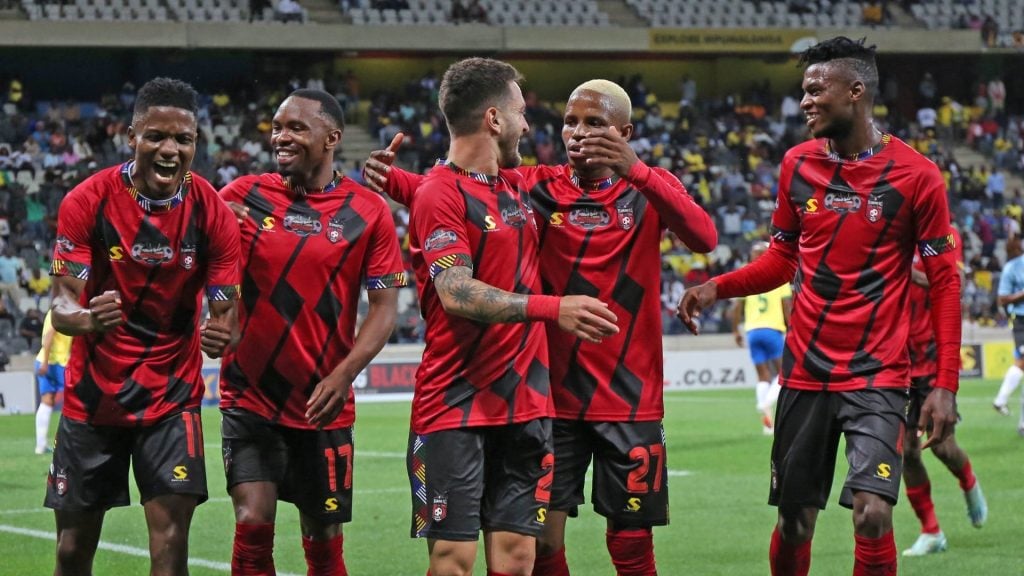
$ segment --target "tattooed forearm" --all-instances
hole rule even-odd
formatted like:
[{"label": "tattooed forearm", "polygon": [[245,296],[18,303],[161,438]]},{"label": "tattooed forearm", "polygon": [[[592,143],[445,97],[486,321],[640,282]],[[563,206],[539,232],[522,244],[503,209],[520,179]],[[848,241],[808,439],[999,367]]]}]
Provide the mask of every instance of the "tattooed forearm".
[{"label": "tattooed forearm", "polygon": [[501,290],[473,278],[471,269],[463,266],[456,266],[440,272],[433,280],[437,292],[447,312],[473,320],[488,323],[499,323],[522,322],[526,320],[526,310],[527,296]]}]

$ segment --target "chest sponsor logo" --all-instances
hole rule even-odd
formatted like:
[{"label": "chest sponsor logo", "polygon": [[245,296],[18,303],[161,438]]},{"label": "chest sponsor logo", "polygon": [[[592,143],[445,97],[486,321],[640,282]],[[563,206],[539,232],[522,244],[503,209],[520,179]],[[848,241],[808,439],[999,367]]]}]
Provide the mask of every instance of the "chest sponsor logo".
[{"label": "chest sponsor logo", "polygon": [[508,208],[502,209],[500,215],[502,220],[506,225],[518,228],[523,227],[526,222],[527,218],[526,214],[521,207]]},{"label": "chest sponsor logo", "polygon": [[862,199],[855,194],[842,192],[831,192],[825,195],[825,207],[830,210],[839,214],[852,213],[860,210],[862,203]]},{"label": "chest sponsor logo", "polygon": [[867,204],[867,208],[865,215],[869,222],[875,223],[882,219],[884,206],[883,196],[876,194],[872,194],[868,196]]},{"label": "chest sponsor logo", "polygon": [[186,270],[190,270],[196,265],[197,249],[196,245],[187,245],[183,244],[180,249],[180,265]]},{"label": "chest sponsor logo", "polygon": [[303,215],[290,215],[285,217],[283,224],[285,229],[290,232],[299,236],[306,237],[320,234],[323,226],[319,220]]},{"label": "chest sponsor logo", "polygon": [[75,248],[74,243],[70,239],[62,235],[57,237],[55,241],[57,252],[61,254],[69,254],[73,252]]},{"label": "chest sponsor logo", "polygon": [[424,250],[428,252],[441,250],[456,243],[458,238],[454,231],[446,229],[437,229],[428,236],[424,243]]},{"label": "chest sponsor logo", "polygon": [[592,230],[606,227],[610,224],[611,218],[607,211],[602,208],[581,208],[569,212],[569,223],[575,226],[587,230]]},{"label": "chest sponsor logo", "polygon": [[328,227],[327,238],[332,243],[338,243],[343,237],[344,226],[342,222],[333,219],[328,222]]},{"label": "chest sponsor logo", "polygon": [[167,245],[156,243],[140,243],[132,246],[131,251],[131,256],[135,261],[150,265],[158,265],[170,261],[174,255],[173,249]]}]

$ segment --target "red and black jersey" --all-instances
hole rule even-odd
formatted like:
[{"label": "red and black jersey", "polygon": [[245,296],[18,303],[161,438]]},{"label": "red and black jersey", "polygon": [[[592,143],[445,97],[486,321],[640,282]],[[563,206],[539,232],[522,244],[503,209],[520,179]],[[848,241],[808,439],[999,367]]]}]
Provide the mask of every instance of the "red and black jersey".
[{"label": "red and black jersey", "polygon": [[[843,161],[828,152],[825,140],[811,140],[788,150],[781,169],[778,205],[773,218],[773,250],[799,262],[795,280],[793,310],[787,335],[781,380],[788,386],[800,389],[841,391],[873,387],[906,387],[909,381],[907,343],[909,319],[908,292],[912,259],[919,249],[930,280],[933,302],[937,295],[944,300],[941,312],[933,312],[933,322],[942,333],[939,343],[940,370],[937,386],[956,390],[955,364],[959,346],[959,285],[952,253],[956,243],[950,232],[945,184],[935,165],[896,138],[885,135],[882,148],[864,161]],[[761,258],[736,274],[745,279],[775,262],[775,257]],[[719,297],[732,296],[734,281],[719,281]]]},{"label": "red and black jersey", "polygon": [[[380,196],[345,178],[321,193],[300,194],[290,189],[279,173],[240,177],[220,191],[224,201],[241,203],[250,210],[241,228],[242,292],[238,315],[240,340],[223,358],[221,380],[221,408],[241,408],[291,428],[312,429],[305,416],[306,404],[317,384],[348,356],[354,344],[356,316],[361,288],[376,290],[407,285],[390,208]],[[344,410],[328,428],[349,427],[355,422],[354,393],[351,389]]]},{"label": "red and black jersey", "polygon": [[586,342],[550,323],[548,327],[552,391],[557,418],[597,421],[654,421],[663,418],[663,366],[660,293],[661,277],[660,239],[668,226],[693,249],[706,252],[714,247],[717,237],[711,219],[690,197],[678,179],[663,169],[651,169],[639,163],[628,179],[611,179],[595,182],[579,182],[569,166],[519,168],[537,215],[540,237],[541,276],[545,293],[557,295],[588,295],[607,303],[618,319],[619,334],[604,338],[600,344]]},{"label": "red and black jersey", "polygon": [[[934,375],[936,370],[936,350],[935,333],[931,318],[931,301],[928,288],[911,281],[909,289],[910,322],[908,340],[908,347],[910,358],[910,374],[911,378]],[[950,228],[957,246],[956,252],[958,269],[963,269],[963,254],[960,233],[954,228]],[[923,265],[919,254],[915,254],[913,267],[923,272]]]},{"label": "red and black jersey", "polygon": [[502,171],[499,177],[468,173],[450,165],[436,167],[422,182],[412,199],[410,228],[411,252],[426,327],[424,355],[417,373],[412,412],[412,432],[419,434],[470,426],[502,425],[550,416],[548,360],[545,327],[541,322],[487,324],[446,313],[431,281],[439,272],[454,266],[472,267],[474,279],[505,291],[531,295],[541,293],[536,222],[525,194],[509,182],[522,177],[512,171]]},{"label": "red and black jersey", "polygon": [[204,286],[210,300],[236,299],[239,280],[239,237],[235,218],[207,181],[189,172],[173,201],[160,208],[142,209],[150,203],[138,194],[130,180],[131,163],[102,170],[75,187],[62,203],[58,218],[58,233],[51,274],[55,276],[72,276],[86,281],[80,303],[87,308],[89,299],[111,289],[120,292],[125,324],[105,333],[91,333],[75,337],[66,373],[65,417],[98,425],[128,426],[147,425],[188,408],[199,406],[205,388],[200,373],[202,361],[198,328]]}]

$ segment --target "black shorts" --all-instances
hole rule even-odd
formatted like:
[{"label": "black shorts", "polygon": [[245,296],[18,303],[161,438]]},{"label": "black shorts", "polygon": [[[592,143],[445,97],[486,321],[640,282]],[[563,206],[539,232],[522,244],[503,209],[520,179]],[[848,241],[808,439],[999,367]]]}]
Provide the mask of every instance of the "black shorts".
[{"label": "black shorts", "polygon": [[554,461],[551,442],[551,420],[544,418],[518,424],[445,430],[423,435],[410,434],[407,461],[412,493],[412,517],[411,536],[451,541],[477,541],[480,531],[507,531],[536,537],[543,528],[549,501]]},{"label": "black shorts", "polygon": [[1016,354],[1015,353],[1015,358],[1019,358],[1024,357],[1024,317],[1018,319],[1016,316],[1014,316],[1012,330]]},{"label": "black shorts", "polygon": [[661,421],[643,422],[596,422],[556,419],[553,425],[554,454],[556,462],[550,509],[568,512],[572,517],[577,515],[579,505],[585,502],[584,493],[585,477],[592,458],[595,465],[591,498],[596,512],[622,527],[643,528],[668,524],[668,486],[666,453],[663,427]]},{"label": "black shorts", "polygon": [[277,485],[278,499],[293,503],[302,513],[316,518],[324,524],[337,524],[351,521],[352,510],[353,438],[352,427],[327,430],[308,430],[285,427],[243,410],[222,410],[222,438],[224,467],[228,490],[239,484],[247,482],[270,482]]},{"label": "black shorts", "polygon": [[75,511],[99,511],[130,504],[128,479],[130,466],[139,490],[142,503],[159,496],[174,494],[195,496],[200,504],[208,498],[200,409],[195,408],[170,416],[152,425],[139,427],[98,426],[61,417],[56,437],[54,453],[48,477],[44,506],[58,510]]},{"label": "black shorts", "polygon": [[[907,414],[907,423],[908,427],[915,428],[920,418],[921,409],[926,399],[932,391],[935,379],[935,375],[925,375],[927,376],[912,377],[909,392],[909,402]],[[959,423],[961,416],[957,412],[957,420]]]},{"label": "black shorts", "polygon": [[835,468],[840,435],[846,438],[846,453],[849,469],[839,501],[845,507],[852,507],[854,491],[863,491],[878,494],[894,504],[898,499],[902,469],[902,444],[908,400],[907,390],[902,388],[880,388],[843,392],[828,392],[797,390],[783,387],[779,398],[771,460],[770,504],[786,508],[814,506],[824,510],[830,494]]}]

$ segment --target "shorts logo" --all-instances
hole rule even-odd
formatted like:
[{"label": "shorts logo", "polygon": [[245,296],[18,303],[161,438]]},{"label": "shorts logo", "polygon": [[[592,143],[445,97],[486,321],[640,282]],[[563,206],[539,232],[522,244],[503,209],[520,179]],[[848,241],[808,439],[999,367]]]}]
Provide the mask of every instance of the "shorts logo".
[{"label": "shorts logo", "polygon": [[186,465],[178,465],[173,468],[173,476],[172,481],[183,482],[188,480],[188,471]]},{"label": "shorts logo", "polygon": [[183,244],[180,249],[180,262],[182,267],[186,270],[190,270],[195,266],[197,249],[196,245],[187,245]]},{"label": "shorts logo", "polygon": [[543,507],[538,509],[536,517],[536,522],[540,524],[544,524],[546,520],[546,516],[547,510]]},{"label": "shorts logo", "polygon": [[625,511],[632,512],[639,512],[641,509],[642,500],[637,497],[632,497],[627,500],[625,508]]},{"label": "shorts logo", "polygon": [[441,250],[456,243],[458,238],[454,231],[442,228],[434,231],[425,240],[423,249],[427,252]]},{"label": "shorts logo", "polygon": [[57,237],[55,241],[56,245],[57,252],[61,254],[69,254],[74,251],[75,247],[74,243],[70,239],[62,235]]},{"label": "shorts logo", "polygon": [[288,231],[302,237],[306,237],[319,234],[322,230],[322,224],[319,220],[303,215],[290,215],[285,217],[284,222],[284,228]]},{"label": "shorts logo", "polygon": [[570,212],[569,219],[570,224],[585,230],[592,230],[607,227],[611,220],[610,215],[603,208],[580,208]]},{"label": "shorts logo", "polygon": [[325,500],[324,505],[324,510],[327,512],[333,512],[338,510],[339,504],[337,498],[332,497]]},{"label": "shorts logo", "polygon": [[51,480],[58,496],[62,497],[67,493],[69,486],[69,482],[66,469],[62,469],[61,471],[54,473],[51,466]]},{"label": "shorts logo", "polygon": [[447,517],[447,504],[448,498],[447,493],[444,494],[437,494],[433,499],[431,517],[434,522],[441,522]]},{"label": "shorts logo", "polygon": [[170,246],[156,243],[140,243],[132,246],[131,251],[131,257],[138,262],[150,265],[158,265],[170,261],[174,255],[174,251]]},{"label": "shorts logo", "polygon": [[875,475],[876,478],[884,480],[890,480],[891,472],[891,465],[886,463],[880,463],[877,467]]}]

